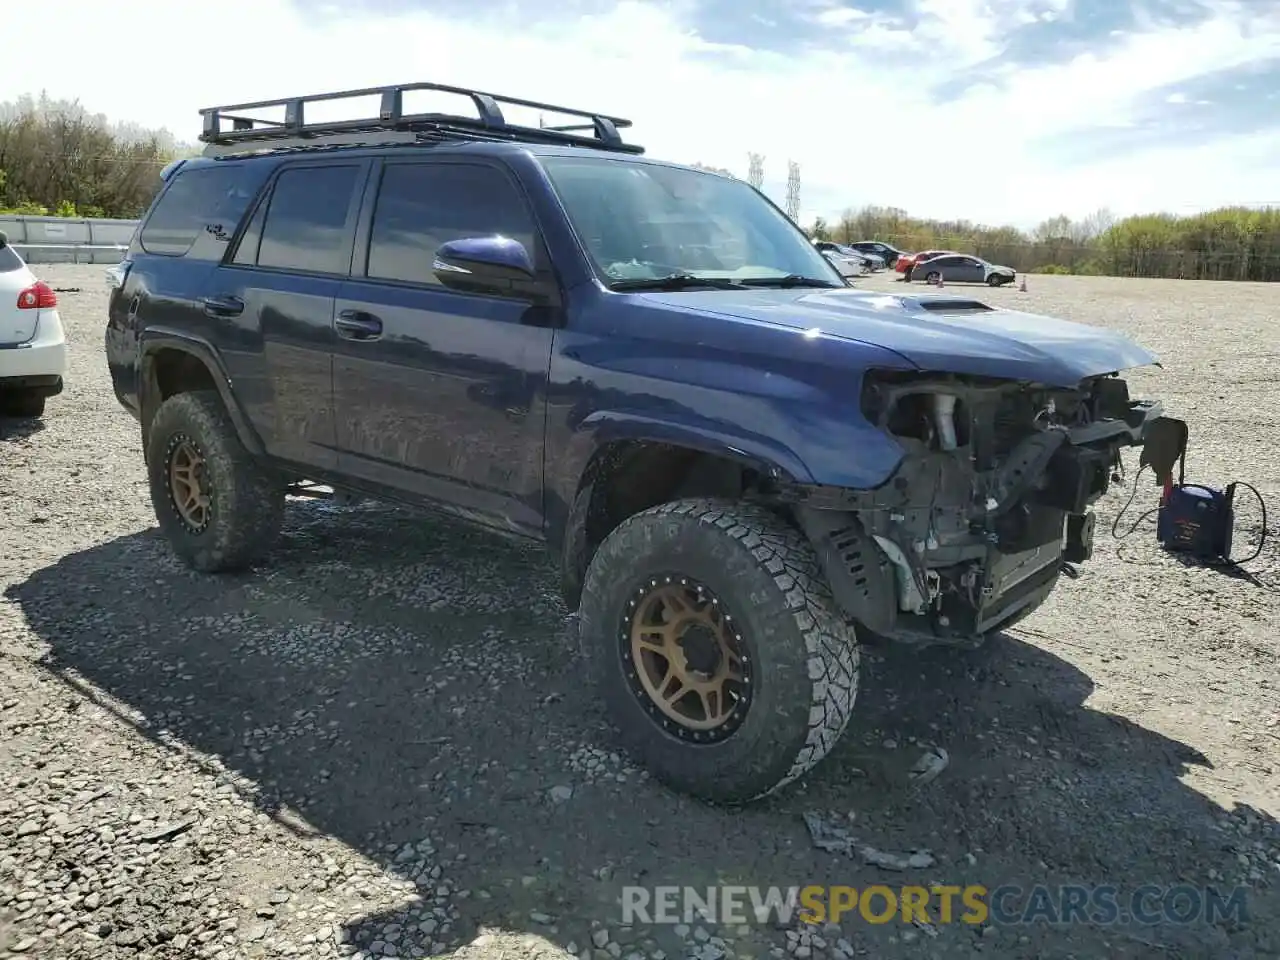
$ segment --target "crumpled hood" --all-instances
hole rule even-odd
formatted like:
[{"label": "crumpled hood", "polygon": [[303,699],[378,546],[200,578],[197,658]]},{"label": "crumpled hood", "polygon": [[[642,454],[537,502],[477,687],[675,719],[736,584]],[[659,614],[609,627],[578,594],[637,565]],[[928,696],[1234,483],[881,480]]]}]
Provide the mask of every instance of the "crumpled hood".
[{"label": "crumpled hood", "polygon": [[925,371],[1019,379],[1069,388],[1084,378],[1157,363],[1156,356],[1126,337],[1108,329],[1023,312],[1001,309],[974,309],[975,305],[993,306],[990,302],[965,295],[901,295],[851,289],[816,290],[812,289],[779,290],[767,289],[747,291],[700,291],[642,294],[643,300],[668,306],[835,336],[890,349]]}]

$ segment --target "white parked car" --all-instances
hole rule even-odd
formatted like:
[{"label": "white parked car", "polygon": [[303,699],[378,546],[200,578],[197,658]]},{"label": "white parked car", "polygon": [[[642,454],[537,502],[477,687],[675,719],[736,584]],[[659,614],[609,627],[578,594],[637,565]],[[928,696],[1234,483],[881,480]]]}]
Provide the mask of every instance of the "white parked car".
[{"label": "white parked car", "polygon": [[823,251],[823,255],[839,272],[842,277],[847,281],[861,276],[868,272],[862,261],[849,258],[827,251]]},{"label": "white parked car", "polygon": [[8,245],[7,237],[0,231],[0,416],[39,417],[43,415],[47,398],[61,393],[66,369],[66,350],[64,332],[57,307],[57,298],[53,289],[34,275],[14,248]]},{"label": "white parked car", "polygon": [[885,269],[885,262],[882,256],[872,253],[859,250],[850,246],[829,241],[814,241],[815,245],[823,253],[862,263],[865,272],[874,272]]}]

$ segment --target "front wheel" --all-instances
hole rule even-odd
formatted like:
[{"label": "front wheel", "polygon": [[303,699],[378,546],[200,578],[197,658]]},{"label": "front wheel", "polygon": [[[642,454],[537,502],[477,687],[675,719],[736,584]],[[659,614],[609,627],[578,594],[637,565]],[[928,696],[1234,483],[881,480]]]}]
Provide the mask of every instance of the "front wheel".
[{"label": "front wheel", "polygon": [[941,274],[935,271],[927,274],[925,279],[927,284],[933,285],[937,285],[941,279]]},{"label": "front wheel", "polygon": [[998,287],[1009,281],[1006,278],[997,274],[992,274],[987,279],[987,285],[994,287]]},{"label": "front wheel", "polygon": [[267,552],[274,543],[282,525],[286,491],[283,482],[262,468],[242,445],[216,391],[202,391],[176,394],[162,402],[151,424],[146,447],[150,491],[159,526],[181,560],[202,573],[240,570]]},{"label": "front wheel", "polygon": [[829,752],[846,727],[855,700],[860,657],[854,632],[839,616],[812,549],[797,530],[763,508],[726,501],[695,499],[667,503],[628,518],[604,540],[588,567],[580,610],[581,637],[589,674],[628,750],[664,784],[708,801],[743,804],[770,794],[808,772]]}]

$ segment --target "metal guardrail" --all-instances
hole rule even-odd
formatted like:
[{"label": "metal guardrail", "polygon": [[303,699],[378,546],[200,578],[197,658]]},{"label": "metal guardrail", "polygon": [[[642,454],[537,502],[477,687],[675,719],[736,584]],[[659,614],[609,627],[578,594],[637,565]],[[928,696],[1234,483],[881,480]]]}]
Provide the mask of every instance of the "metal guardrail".
[{"label": "metal guardrail", "polygon": [[117,263],[122,260],[140,221],[134,220],[91,218],[62,218],[42,216],[0,215],[0,230],[7,234],[9,242],[25,260],[32,264],[49,263]]},{"label": "metal guardrail", "polygon": [[109,264],[120,263],[128,249],[128,245],[78,244],[29,244],[11,243],[25,262],[32,264],[67,263]]}]

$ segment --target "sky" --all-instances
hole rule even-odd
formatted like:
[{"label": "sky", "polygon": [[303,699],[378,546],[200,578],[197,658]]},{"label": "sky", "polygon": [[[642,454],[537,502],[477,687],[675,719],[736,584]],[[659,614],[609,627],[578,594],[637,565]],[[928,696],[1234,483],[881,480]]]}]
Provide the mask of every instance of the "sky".
[{"label": "sky", "polygon": [[[1105,207],[1117,215],[1161,211],[1182,214],[1229,204],[1280,204],[1280,3],[1275,0],[703,0],[347,0],[220,0],[212,4],[163,0],[44,0],[5,5],[5,33],[11,37],[57,36],[55,53],[39,42],[8,44],[0,100],[42,90],[118,120],[168,128],[182,141],[197,138],[200,107],[394,83],[434,81],[622,116],[635,123],[625,134],[656,158],[724,167],[745,178],[750,151],[765,156],[765,191],[783,204],[789,160],[799,164],[802,222],[867,205],[894,206],[918,216],[1027,227],[1059,213],[1078,218]],[[422,109],[469,109],[445,99]]]}]

